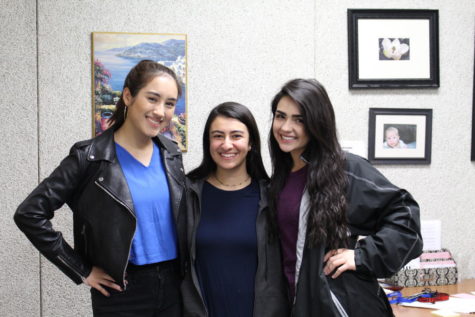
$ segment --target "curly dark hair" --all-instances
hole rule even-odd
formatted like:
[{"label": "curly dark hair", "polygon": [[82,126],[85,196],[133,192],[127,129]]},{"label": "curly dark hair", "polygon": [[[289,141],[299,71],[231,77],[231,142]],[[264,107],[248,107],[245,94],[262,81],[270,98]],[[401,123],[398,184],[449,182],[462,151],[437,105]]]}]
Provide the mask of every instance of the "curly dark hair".
[{"label": "curly dark hair", "polygon": [[[346,216],[346,199],[345,194],[348,181],[344,173],[345,157],[338,141],[334,111],[326,90],[319,82],[313,79],[295,79],[286,83],[272,100],[272,112],[274,116],[279,102],[283,97],[287,96],[299,106],[303,117],[305,129],[309,139],[301,158],[308,163],[308,171],[306,187],[310,198],[307,231],[307,241],[311,247],[321,243],[327,247],[333,249],[346,246],[348,237],[348,228]],[[293,166],[293,162],[290,153],[283,152],[274,136],[271,128],[269,139],[269,147],[273,168],[269,196],[271,209],[274,214],[271,220],[273,232],[277,233],[277,227],[275,215],[278,197]]]}]

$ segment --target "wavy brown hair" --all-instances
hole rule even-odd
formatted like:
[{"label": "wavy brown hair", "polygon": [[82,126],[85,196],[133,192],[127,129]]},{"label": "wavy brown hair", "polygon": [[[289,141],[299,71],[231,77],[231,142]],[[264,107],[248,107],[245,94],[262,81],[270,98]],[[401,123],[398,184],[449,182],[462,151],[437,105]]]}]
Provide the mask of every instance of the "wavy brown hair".
[{"label": "wavy brown hair", "polygon": [[[347,246],[348,228],[346,216],[346,200],[345,195],[347,184],[347,179],[344,172],[345,160],[343,152],[338,141],[334,111],[326,90],[319,82],[313,79],[295,79],[286,83],[272,100],[272,112],[274,116],[279,102],[284,96],[290,97],[300,108],[309,141],[301,158],[309,165],[306,186],[310,198],[307,231],[307,240],[311,247],[320,244],[332,249]],[[271,210],[276,213],[278,195],[284,186],[293,165],[291,155],[282,151],[274,136],[271,128],[269,139],[270,154],[273,165],[269,197]],[[274,214],[271,220],[273,224],[274,233],[278,232]]]}]

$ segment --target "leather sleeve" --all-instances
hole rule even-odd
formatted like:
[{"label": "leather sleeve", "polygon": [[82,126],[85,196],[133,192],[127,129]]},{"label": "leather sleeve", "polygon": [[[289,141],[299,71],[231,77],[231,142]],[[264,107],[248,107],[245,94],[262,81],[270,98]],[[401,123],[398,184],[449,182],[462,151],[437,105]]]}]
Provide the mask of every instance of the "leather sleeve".
[{"label": "leather sleeve", "polygon": [[422,251],[422,240],[420,230],[420,222],[419,207],[417,203],[407,191],[399,188],[390,183],[383,175],[364,159],[360,158],[349,162],[349,168],[347,174],[349,179],[348,198],[348,213],[350,228],[353,235],[363,235],[367,237],[358,241],[355,248],[355,262],[357,272],[381,278],[392,276],[412,259],[418,257]]},{"label": "leather sleeve", "polygon": [[82,283],[83,279],[88,276],[92,268],[71,247],[64,239],[61,232],[54,230],[50,220],[54,217],[54,212],[66,203],[69,203],[82,180],[85,168],[81,166],[81,162],[85,162],[85,153],[79,149],[73,146],[69,154],[51,174],[39,184],[23,202],[19,205],[14,216],[16,224],[39,251],[77,284]]}]

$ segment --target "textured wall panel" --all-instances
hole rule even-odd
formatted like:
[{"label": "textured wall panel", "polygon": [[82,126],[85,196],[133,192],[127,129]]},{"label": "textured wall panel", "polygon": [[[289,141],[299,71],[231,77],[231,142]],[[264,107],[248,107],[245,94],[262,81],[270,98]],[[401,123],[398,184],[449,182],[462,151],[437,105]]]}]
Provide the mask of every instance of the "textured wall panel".
[{"label": "textured wall panel", "polygon": [[2,246],[0,253],[0,266],[2,270],[0,277],[0,304],[2,316],[38,316],[40,311],[39,254],[17,228],[13,221],[13,213],[18,205],[38,182],[37,129],[36,46],[36,6],[34,1],[24,0],[0,0],[0,67],[1,71],[0,118],[0,128],[2,139],[0,150],[0,239]]}]

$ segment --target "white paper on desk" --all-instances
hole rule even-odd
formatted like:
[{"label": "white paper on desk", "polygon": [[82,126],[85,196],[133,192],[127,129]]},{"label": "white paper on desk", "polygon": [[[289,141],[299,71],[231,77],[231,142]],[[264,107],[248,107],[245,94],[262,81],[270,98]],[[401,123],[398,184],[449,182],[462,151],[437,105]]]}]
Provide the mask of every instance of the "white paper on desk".
[{"label": "white paper on desk", "polygon": [[446,301],[438,301],[434,303],[425,303],[416,301],[411,303],[401,303],[400,305],[412,307],[426,308],[435,309],[446,310],[459,313],[475,313],[475,300],[451,297]]},{"label": "white paper on desk", "polygon": [[442,248],[441,243],[441,220],[421,220],[421,232],[423,240],[423,250],[439,250]]}]

